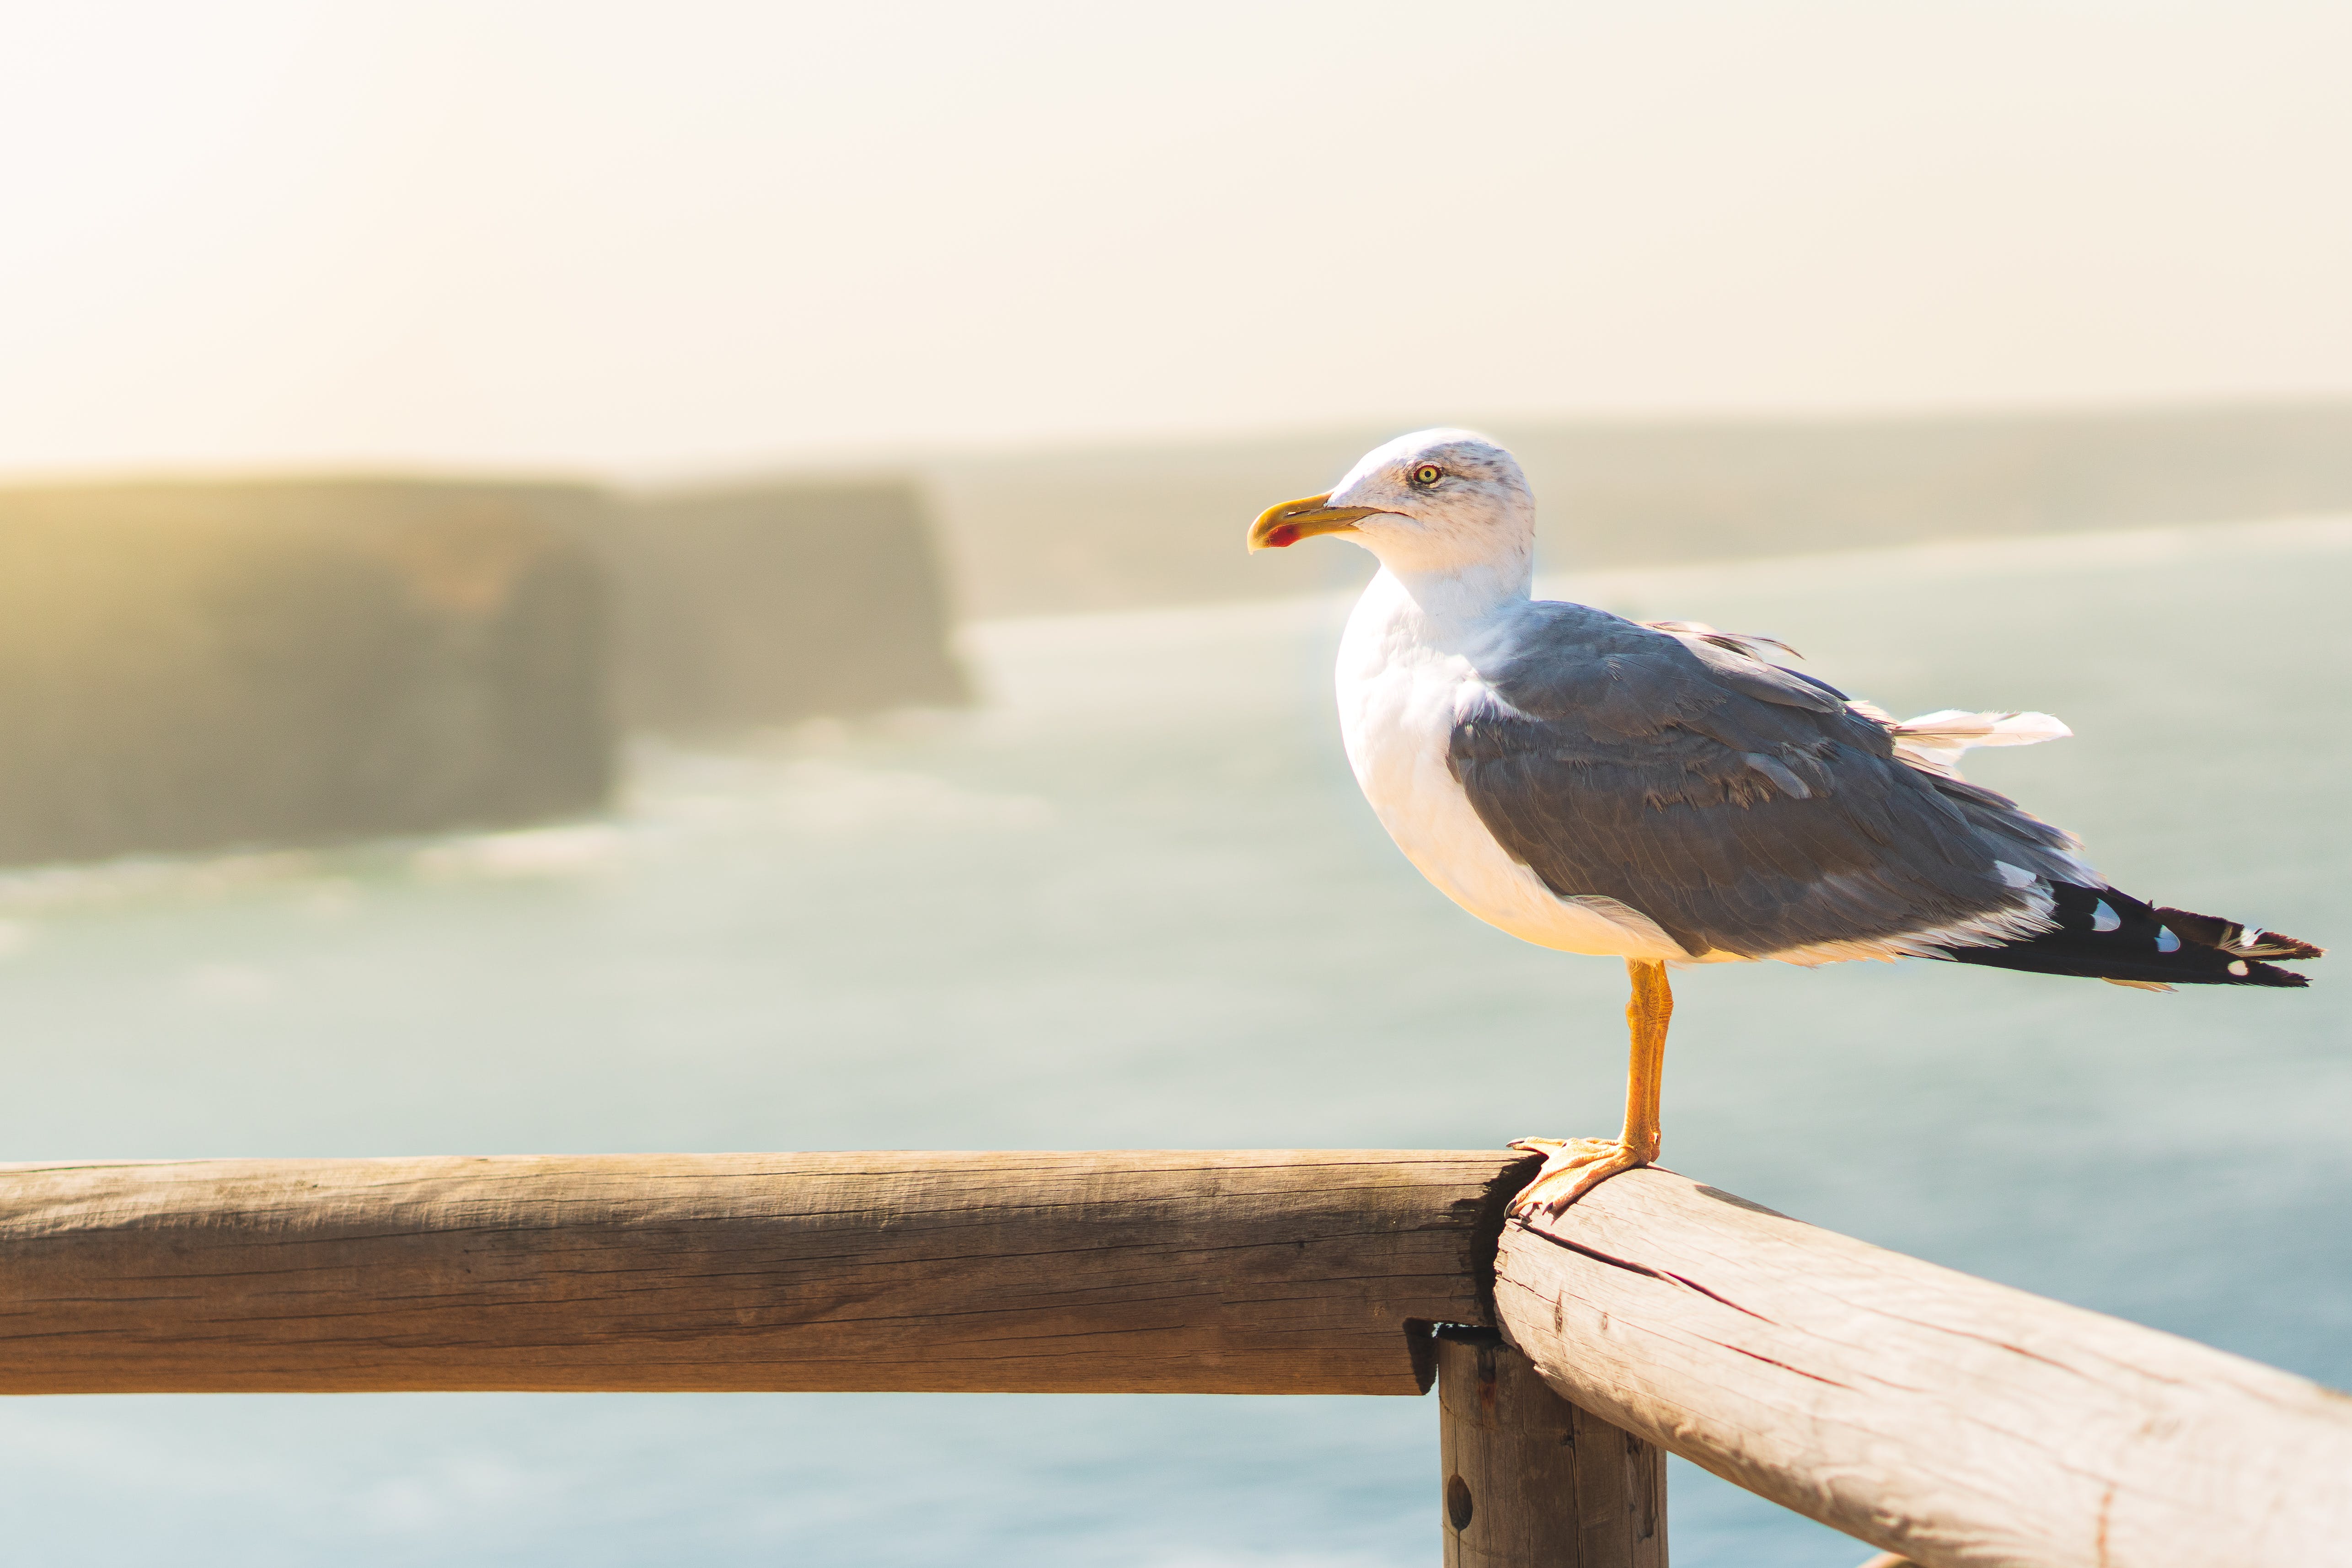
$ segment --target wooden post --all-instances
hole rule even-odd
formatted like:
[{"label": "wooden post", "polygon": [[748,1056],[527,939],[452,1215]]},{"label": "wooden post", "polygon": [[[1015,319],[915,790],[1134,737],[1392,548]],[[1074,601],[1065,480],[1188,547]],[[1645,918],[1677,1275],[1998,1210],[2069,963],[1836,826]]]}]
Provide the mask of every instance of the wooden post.
[{"label": "wooden post", "polygon": [[1667,1568],[1664,1458],[1657,1448],[1561,1398],[1548,1387],[1527,1359],[1490,1330],[1441,1329],[1438,1356],[1444,1482],[1441,1502],[1445,1568]]}]

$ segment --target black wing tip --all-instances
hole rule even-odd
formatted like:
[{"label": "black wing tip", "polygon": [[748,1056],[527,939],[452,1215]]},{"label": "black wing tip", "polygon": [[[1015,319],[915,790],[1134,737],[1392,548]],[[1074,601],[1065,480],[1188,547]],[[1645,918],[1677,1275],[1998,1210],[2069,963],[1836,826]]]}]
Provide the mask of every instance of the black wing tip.
[{"label": "black wing tip", "polygon": [[2303,940],[2216,917],[2145,903],[2112,888],[2053,884],[2054,928],[2005,943],[1948,950],[1956,962],[2141,985],[2228,985],[2304,989],[2311,978],[2276,967],[2277,962],[2296,962],[2323,957],[2325,949]]},{"label": "black wing tip", "polygon": [[2313,983],[2309,976],[2277,967],[2269,963],[2252,959],[2236,959],[2225,966],[2223,974],[2218,977],[2196,978],[2184,975],[2179,977],[2190,983],[2210,983],[2290,988],[2306,988]]},{"label": "black wing tip", "polygon": [[2217,948],[2237,956],[2283,962],[2305,961],[2323,957],[2326,949],[2294,936],[2168,906],[2158,906],[2152,911],[2158,919],[2199,945]]},{"label": "black wing tip", "polygon": [[2213,985],[2306,989],[2313,983],[2310,977],[2257,960],[2239,959],[2209,966],[2084,953],[2067,945],[2048,943],[2045,936],[1988,946],[1955,947],[1942,950],[1939,956],[1957,963],[2071,977],[2100,979],[2143,987],[2165,988],[2184,985]]}]

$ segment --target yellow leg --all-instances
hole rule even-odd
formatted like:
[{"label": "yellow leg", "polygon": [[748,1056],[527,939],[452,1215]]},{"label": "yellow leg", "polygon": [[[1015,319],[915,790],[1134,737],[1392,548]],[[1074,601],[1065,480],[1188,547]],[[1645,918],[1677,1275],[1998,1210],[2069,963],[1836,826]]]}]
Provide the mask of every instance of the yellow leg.
[{"label": "yellow leg", "polygon": [[1624,1124],[1618,1140],[1522,1138],[1510,1146],[1547,1155],[1543,1168],[1510,1206],[1514,1213],[1535,1211],[1556,1215],[1610,1176],[1653,1163],[1659,1154],[1664,1054],[1674,1002],[1664,961],[1627,959],[1633,996],[1627,1009],[1630,1048]]}]

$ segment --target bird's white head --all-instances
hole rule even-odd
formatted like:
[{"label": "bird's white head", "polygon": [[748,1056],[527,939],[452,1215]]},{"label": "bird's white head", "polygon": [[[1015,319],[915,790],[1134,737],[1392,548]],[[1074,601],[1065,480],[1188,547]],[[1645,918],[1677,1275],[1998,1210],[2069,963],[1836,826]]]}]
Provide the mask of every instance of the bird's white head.
[{"label": "bird's white head", "polygon": [[1437,429],[1402,436],[1367,454],[1332,491],[1272,507],[1258,517],[1248,534],[1251,549],[1284,548],[1314,535],[1335,534],[1369,549],[1399,578],[1478,576],[1511,584],[1523,595],[1532,576],[1536,507],[1529,486],[1512,454],[1492,440],[1461,429]]}]

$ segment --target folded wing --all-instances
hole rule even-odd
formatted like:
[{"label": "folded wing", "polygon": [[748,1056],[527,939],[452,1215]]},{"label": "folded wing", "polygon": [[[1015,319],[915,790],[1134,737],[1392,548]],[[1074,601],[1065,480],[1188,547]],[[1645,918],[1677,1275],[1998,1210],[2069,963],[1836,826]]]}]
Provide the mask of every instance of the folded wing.
[{"label": "folded wing", "polygon": [[1646,915],[1689,951],[1811,962],[1837,957],[1892,956],[2005,942],[2050,928],[2051,883],[2088,879],[2073,840],[1997,793],[1908,761],[1897,747],[1924,752],[2002,732],[2003,716],[1928,716],[1938,723],[1910,735],[1823,683],[1757,656],[1763,643],[1691,625],[1645,626],[1579,605],[1535,603],[1483,673],[1493,699],[1459,717],[1451,739],[1450,765],[1490,832],[1559,894],[1612,897]]}]

